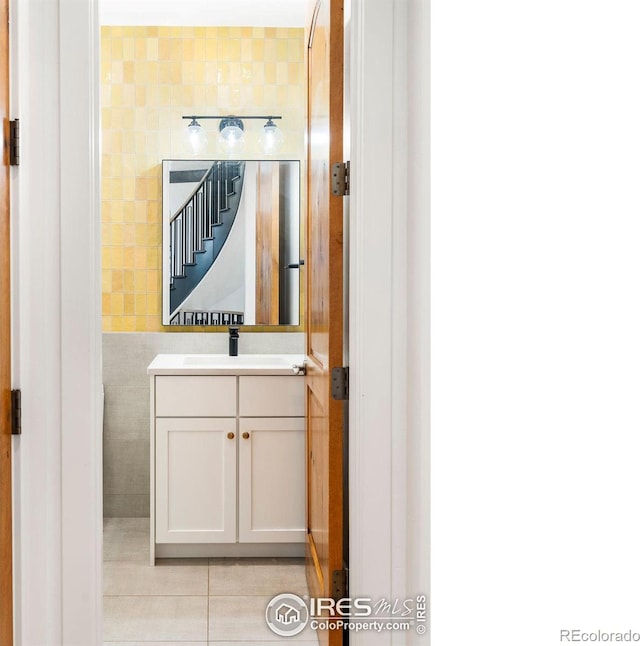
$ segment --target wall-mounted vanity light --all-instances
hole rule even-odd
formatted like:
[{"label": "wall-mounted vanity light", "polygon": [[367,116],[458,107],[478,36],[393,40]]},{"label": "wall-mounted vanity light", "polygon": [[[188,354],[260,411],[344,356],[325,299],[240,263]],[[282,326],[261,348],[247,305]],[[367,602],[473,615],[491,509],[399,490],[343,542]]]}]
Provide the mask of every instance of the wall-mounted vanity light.
[{"label": "wall-mounted vanity light", "polygon": [[205,131],[197,120],[208,119],[220,119],[218,128],[219,134],[218,139],[223,150],[230,154],[239,153],[244,147],[244,120],[251,119],[267,120],[258,139],[259,144],[265,154],[274,154],[282,143],[283,139],[282,132],[272,120],[283,119],[279,115],[254,116],[215,115],[188,115],[181,118],[189,119],[190,123],[187,127],[186,139],[195,154],[199,154],[204,151],[208,142]]},{"label": "wall-mounted vanity light", "polygon": [[185,142],[192,150],[194,154],[198,155],[204,151],[208,144],[208,139],[206,133],[195,117],[194,117],[187,127],[185,134]]},{"label": "wall-mounted vanity light", "polygon": [[273,122],[271,117],[270,117],[264,127],[258,139],[258,143],[262,150],[268,155],[273,154],[278,151],[283,141],[283,136],[282,132]]}]

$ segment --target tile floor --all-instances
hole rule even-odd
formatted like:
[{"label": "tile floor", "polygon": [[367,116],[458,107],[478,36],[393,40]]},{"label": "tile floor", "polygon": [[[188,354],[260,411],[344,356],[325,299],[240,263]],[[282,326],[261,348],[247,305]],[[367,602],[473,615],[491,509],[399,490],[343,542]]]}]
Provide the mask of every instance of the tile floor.
[{"label": "tile floor", "polygon": [[284,640],[271,632],[263,619],[267,602],[281,591],[307,595],[303,559],[161,559],[154,568],[149,565],[149,520],[144,518],[107,518],[104,522],[104,646],[219,646],[224,643],[233,646],[255,646],[285,642],[303,646],[317,646],[316,634],[308,628],[296,637]]}]

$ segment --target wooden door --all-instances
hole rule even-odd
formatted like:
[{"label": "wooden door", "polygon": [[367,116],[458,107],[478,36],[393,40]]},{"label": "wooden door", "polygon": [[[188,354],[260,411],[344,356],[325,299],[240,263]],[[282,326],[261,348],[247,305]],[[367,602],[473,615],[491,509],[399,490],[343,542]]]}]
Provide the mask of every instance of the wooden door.
[{"label": "wooden door", "polygon": [[[312,597],[331,597],[332,572],[343,569],[343,402],[331,399],[331,368],[343,365],[343,198],[331,195],[330,170],[333,163],[343,161],[343,37],[344,21],[343,0],[318,0],[309,39],[308,64],[309,83],[308,92],[309,131],[308,168],[306,340],[307,344],[307,470],[308,492],[307,579]],[[320,644],[334,646],[342,643],[342,633],[337,630],[319,632]]]},{"label": "wooden door", "polygon": [[10,332],[10,288],[9,184],[8,107],[8,78],[9,72],[8,57],[8,0],[0,0],[0,115],[2,119],[4,138],[2,165],[0,172],[0,645],[10,646],[13,642],[12,541],[11,442],[11,357]]}]

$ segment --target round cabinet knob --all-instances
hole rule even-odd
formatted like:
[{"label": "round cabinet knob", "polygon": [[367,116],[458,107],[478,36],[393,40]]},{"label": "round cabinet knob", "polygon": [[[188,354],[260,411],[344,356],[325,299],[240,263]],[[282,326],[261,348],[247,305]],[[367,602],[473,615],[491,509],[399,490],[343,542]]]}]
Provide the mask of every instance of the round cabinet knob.
[{"label": "round cabinet knob", "polygon": [[229,432],[227,435],[228,439],[232,440],[233,439],[235,438],[235,434],[233,432]]},{"label": "round cabinet knob", "polygon": [[243,432],[242,436],[245,440],[250,438],[250,433],[248,432]]}]

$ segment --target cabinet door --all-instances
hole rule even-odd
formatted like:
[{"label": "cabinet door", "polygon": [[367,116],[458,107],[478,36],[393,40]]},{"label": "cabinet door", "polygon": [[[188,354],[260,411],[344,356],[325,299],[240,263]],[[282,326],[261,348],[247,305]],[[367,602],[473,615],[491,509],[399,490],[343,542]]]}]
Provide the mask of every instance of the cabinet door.
[{"label": "cabinet door", "polygon": [[303,542],[305,538],[305,503],[306,499],[305,480],[305,418],[240,418],[239,423],[239,542]]},{"label": "cabinet door", "polygon": [[236,542],[236,418],[156,418],[156,463],[155,467],[156,543],[191,543]]}]

